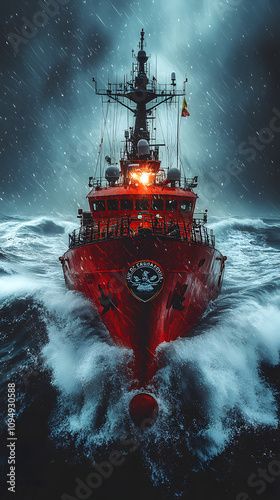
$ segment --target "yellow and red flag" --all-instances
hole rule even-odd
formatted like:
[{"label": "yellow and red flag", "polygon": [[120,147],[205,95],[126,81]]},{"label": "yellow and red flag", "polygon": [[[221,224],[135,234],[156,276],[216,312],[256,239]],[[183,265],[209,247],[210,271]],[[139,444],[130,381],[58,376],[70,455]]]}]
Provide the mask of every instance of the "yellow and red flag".
[{"label": "yellow and red flag", "polygon": [[183,117],[190,116],[190,114],[187,108],[187,103],[185,98],[184,96],[183,101],[181,116]]}]

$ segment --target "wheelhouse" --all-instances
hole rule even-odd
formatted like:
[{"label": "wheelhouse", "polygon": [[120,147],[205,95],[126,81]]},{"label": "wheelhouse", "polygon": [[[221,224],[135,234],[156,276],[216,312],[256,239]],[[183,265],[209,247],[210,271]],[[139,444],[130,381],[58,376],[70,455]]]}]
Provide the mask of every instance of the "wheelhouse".
[{"label": "wheelhouse", "polygon": [[93,219],[107,218],[116,217],[120,215],[137,214],[144,212],[149,212],[152,214],[158,213],[166,216],[170,215],[179,219],[192,219],[196,200],[196,196],[190,192],[178,195],[174,193],[166,194],[128,194],[130,193],[103,196],[98,196],[96,192],[94,196],[89,196],[89,201]]}]

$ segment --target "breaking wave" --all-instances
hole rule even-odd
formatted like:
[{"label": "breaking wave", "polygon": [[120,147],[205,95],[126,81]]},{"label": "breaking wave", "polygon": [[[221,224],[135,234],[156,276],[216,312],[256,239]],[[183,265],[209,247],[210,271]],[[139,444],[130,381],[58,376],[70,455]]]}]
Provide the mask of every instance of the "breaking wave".
[{"label": "breaking wave", "polygon": [[[182,339],[159,346],[158,352],[160,367],[149,389],[156,393],[160,406],[160,415],[155,424],[146,431],[141,443],[143,460],[155,484],[172,483],[177,465],[187,462],[189,468],[207,467],[213,458],[222,453],[240,432],[261,427],[273,429],[278,425],[277,391],[264,370],[279,364],[280,339],[280,271],[279,260],[280,220],[231,218],[210,224],[216,235],[216,246],[228,257],[222,293],[215,303],[210,306],[194,332],[195,337]],[[67,234],[74,226],[71,221],[45,218],[5,218],[1,225],[0,252],[0,284],[3,379],[1,383],[2,396],[5,382],[16,375],[21,391],[21,413],[27,412],[32,400],[38,398],[38,390],[54,390],[56,395],[50,414],[51,438],[59,448],[70,440],[92,459],[99,448],[120,440],[129,427],[128,404],[133,394],[128,369],[132,354],[129,350],[115,346],[93,307],[80,293],[66,291],[58,257],[67,248]],[[34,381],[36,388],[26,398],[27,379]],[[164,457],[173,456],[174,469]]]}]

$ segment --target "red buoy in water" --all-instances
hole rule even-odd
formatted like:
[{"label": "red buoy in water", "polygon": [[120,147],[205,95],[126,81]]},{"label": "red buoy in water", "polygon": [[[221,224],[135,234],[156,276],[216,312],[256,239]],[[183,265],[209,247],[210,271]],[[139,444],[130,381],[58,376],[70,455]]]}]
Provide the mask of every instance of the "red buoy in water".
[{"label": "red buoy in water", "polygon": [[129,410],[132,421],[138,426],[143,428],[149,426],[153,424],[157,418],[158,414],[158,404],[154,397],[149,394],[145,393],[139,393],[131,399],[129,406]]}]

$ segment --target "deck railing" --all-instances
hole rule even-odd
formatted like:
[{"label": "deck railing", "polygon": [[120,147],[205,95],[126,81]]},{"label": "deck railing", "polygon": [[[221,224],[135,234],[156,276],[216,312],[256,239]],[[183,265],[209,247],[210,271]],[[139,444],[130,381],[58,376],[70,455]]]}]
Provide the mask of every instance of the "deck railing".
[{"label": "deck railing", "polygon": [[209,233],[207,229],[203,224],[203,220],[197,219],[191,223],[187,221],[170,217],[171,216],[159,218],[150,214],[142,215],[142,218],[127,216],[105,220],[95,221],[91,224],[75,230],[69,236],[69,248],[73,248],[87,244],[127,237],[150,237],[155,236],[198,244],[211,247],[215,247],[215,237],[212,232]]}]

